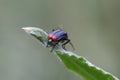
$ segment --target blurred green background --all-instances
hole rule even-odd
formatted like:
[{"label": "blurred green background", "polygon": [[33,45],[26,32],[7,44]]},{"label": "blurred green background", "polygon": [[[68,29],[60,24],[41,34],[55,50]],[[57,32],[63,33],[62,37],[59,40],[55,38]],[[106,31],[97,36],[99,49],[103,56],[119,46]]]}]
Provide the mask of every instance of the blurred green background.
[{"label": "blurred green background", "polygon": [[0,0],[0,80],[80,80],[78,76],[75,75],[66,69],[64,65],[60,62],[56,55],[52,53],[47,49],[42,46],[39,41],[32,37],[28,35],[22,30],[21,31],[21,27],[28,26],[34,26],[39,27],[49,32],[54,28],[61,28],[68,32],[69,37],[74,45],[76,50],[75,51],[78,55],[86,57],[86,58],[94,64],[113,74],[119,78],[120,78],[120,23],[120,0]]}]

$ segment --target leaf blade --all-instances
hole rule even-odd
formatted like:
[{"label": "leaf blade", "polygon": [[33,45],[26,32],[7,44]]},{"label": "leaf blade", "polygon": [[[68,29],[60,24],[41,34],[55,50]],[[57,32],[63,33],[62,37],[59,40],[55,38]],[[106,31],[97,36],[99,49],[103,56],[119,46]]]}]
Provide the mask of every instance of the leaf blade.
[{"label": "leaf blade", "polygon": [[43,30],[39,28],[35,27],[23,27],[22,29],[27,33],[33,36],[39,40],[43,45],[44,47],[47,43],[47,33]]},{"label": "leaf blade", "polygon": [[69,56],[69,52],[65,53],[67,52],[56,51],[56,53],[62,61],[67,68],[76,73],[80,76],[82,76],[83,79],[88,80],[120,80],[111,74],[103,70],[92,64],[86,59],[84,57],[78,56],[73,54],[73,55],[70,54]]}]

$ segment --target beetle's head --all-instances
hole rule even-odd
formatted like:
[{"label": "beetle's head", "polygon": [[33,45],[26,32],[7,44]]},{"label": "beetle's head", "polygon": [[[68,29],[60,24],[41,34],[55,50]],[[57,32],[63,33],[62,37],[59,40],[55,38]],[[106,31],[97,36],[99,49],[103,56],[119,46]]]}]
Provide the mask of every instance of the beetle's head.
[{"label": "beetle's head", "polygon": [[52,43],[52,39],[48,39],[48,43]]},{"label": "beetle's head", "polygon": [[56,40],[56,36],[55,36],[52,34],[48,34],[48,38],[49,42],[53,42],[51,41],[55,42]]},{"label": "beetle's head", "polygon": [[53,40],[52,39],[48,39],[47,43],[48,45],[52,45],[53,44]]},{"label": "beetle's head", "polygon": [[52,40],[53,39],[48,39],[47,44],[48,46],[52,46],[56,44],[57,43]]}]

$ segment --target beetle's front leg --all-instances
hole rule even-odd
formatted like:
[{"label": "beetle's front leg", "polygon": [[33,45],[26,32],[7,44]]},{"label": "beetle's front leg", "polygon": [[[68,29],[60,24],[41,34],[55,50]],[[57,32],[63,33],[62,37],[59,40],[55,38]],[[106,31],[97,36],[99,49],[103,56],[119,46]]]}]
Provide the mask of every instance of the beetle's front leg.
[{"label": "beetle's front leg", "polygon": [[58,42],[54,44],[51,50],[52,53],[53,51],[58,43]]},{"label": "beetle's front leg", "polygon": [[47,43],[46,47],[51,47],[49,45],[49,41],[47,39]]}]

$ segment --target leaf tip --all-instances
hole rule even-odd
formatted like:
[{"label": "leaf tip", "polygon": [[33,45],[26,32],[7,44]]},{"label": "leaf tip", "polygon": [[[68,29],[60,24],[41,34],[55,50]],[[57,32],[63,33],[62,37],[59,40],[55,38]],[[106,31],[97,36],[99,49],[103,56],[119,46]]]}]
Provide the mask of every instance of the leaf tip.
[{"label": "leaf tip", "polygon": [[36,30],[37,31],[40,30],[39,28],[35,27],[22,27],[21,29],[25,31],[26,33],[30,34],[34,34]]},{"label": "leaf tip", "polygon": [[36,29],[40,29],[36,27],[23,27],[20,29],[27,30]]}]

